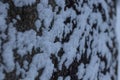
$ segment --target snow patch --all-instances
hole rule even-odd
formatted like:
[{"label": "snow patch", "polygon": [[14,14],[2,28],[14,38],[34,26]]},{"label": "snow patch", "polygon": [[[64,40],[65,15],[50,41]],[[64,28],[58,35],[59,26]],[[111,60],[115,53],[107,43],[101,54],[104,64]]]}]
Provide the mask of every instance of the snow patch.
[{"label": "snow patch", "polygon": [[31,5],[37,1],[35,0],[13,0],[14,3],[16,7],[21,7]]}]

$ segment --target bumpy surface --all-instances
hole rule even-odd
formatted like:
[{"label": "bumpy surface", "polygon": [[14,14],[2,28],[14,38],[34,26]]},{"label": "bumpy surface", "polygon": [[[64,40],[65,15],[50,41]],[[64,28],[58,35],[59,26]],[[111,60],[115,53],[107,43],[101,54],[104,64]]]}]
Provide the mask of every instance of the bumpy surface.
[{"label": "bumpy surface", "polygon": [[115,1],[113,0],[1,0],[0,3],[0,80],[117,80],[117,53],[115,31]]}]

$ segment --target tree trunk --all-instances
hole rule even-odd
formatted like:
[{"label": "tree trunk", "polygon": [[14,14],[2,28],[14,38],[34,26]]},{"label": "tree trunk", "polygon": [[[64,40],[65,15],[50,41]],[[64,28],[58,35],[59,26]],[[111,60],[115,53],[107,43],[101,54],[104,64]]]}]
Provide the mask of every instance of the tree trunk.
[{"label": "tree trunk", "polygon": [[117,48],[117,44],[115,30],[116,11],[115,4],[115,0],[1,0],[0,3],[0,80],[117,80],[117,55],[118,57]]}]

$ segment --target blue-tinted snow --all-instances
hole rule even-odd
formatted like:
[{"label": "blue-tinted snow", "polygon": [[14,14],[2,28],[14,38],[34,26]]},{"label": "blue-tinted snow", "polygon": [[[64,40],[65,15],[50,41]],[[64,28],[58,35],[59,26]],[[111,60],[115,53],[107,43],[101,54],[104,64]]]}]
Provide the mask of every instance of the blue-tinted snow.
[{"label": "blue-tinted snow", "polygon": [[82,79],[83,75],[84,77],[85,69],[84,68],[85,66],[82,62],[78,68],[78,73],[77,74],[78,76],[79,74],[78,79]]},{"label": "blue-tinted snow", "polygon": [[41,26],[41,21],[39,19],[35,21],[35,23],[37,31],[39,31],[39,30]]},{"label": "blue-tinted snow", "polygon": [[[84,7],[78,6],[76,4],[78,11],[81,10],[81,15],[77,15],[75,11],[71,8],[70,8],[65,11],[64,10],[65,3],[64,0],[55,0],[56,4],[61,7],[61,9],[60,14],[56,14],[58,13],[52,11],[52,9],[50,5],[48,5],[48,0],[41,0],[41,3],[37,4],[38,20],[36,20],[35,24],[38,32],[41,26],[41,21],[44,21],[45,27],[43,30],[42,34],[44,35],[38,37],[36,31],[32,30],[30,30],[23,32],[18,32],[14,26],[11,22],[8,26],[8,36],[3,33],[0,35],[3,39],[7,39],[8,37],[8,42],[6,42],[3,46],[3,51],[2,55],[5,66],[0,66],[0,80],[4,79],[3,69],[7,72],[12,72],[16,65],[16,73],[17,75],[22,74],[22,80],[35,80],[35,79],[38,75],[38,70],[44,68],[42,75],[38,78],[41,80],[49,80],[52,75],[53,71],[55,71],[54,66],[54,65],[51,60],[50,57],[51,54],[55,54],[57,56],[59,63],[59,69],[60,71],[64,62],[67,69],[70,66],[76,56],[78,61],[81,59],[81,53],[85,53],[85,48],[84,48],[87,35],[88,37],[89,35],[89,31],[91,31],[92,30],[90,26],[98,22],[97,26],[100,26],[100,30],[103,32],[105,31],[105,29],[109,27],[107,22],[103,22],[101,14],[101,13],[97,12],[93,14],[91,9],[93,3],[97,5],[99,4],[97,3],[101,3],[105,10],[105,16],[107,16],[107,21],[109,18],[109,14],[108,16],[109,9],[107,6],[106,2],[103,0],[93,0],[89,1],[90,8],[87,4],[82,5]],[[112,47],[111,37],[115,36],[112,32],[109,36],[106,33],[100,33],[99,35],[97,30],[93,30],[94,32],[93,36],[90,36],[90,42],[93,38],[94,40],[92,46],[92,51],[89,48],[87,51],[87,57],[89,57],[91,53],[92,52],[92,53],[89,65],[85,65],[82,63],[79,65],[77,74],[79,79],[88,80],[97,80],[97,74],[99,70],[99,66],[101,70],[105,68],[105,63],[101,61],[100,60],[97,56],[97,52],[98,50],[101,54],[99,55],[105,56],[107,59],[107,63],[108,63],[107,67],[111,67],[111,70],[114,67],[110,65],[112,55],[110,53],[108,49],[105,44],[107,40]],[[32,59],[32,62],[30,63],[30,67],[28,68],[28,62],[24,61],[23,68],[21,68],[19,63],[14,61],[14,54],[18,54],[22,57],[28,54],[32,54],[32,50],[34,46],[35,49],[40,49],[41,51],[37,53],[37,51],[35,54]],[[5,31],[7,27],[5,19],[7,15],[8,4],[4,4],[0,1],[0,31],[4,32]],[[54,42],[55,38],[58,37],[62,42],[63,32],[65,38],[72,30],[73,25],[69,23],[65,25],[64,21],[67,17],[71,17],[71,19],[76,19],[77,25],[75,29],[74,29],[69,41],[62,44],[58,41],[59,42]],[[27,5],[31,5],[36,2],[34,1],[36,0],[13,0],[15,6],[20,7]],[[106,75],[99,73],[99,79],[102,80],[110,80],[111,74],[112,76],[114,71],[110,70],[111,71],[110,73],[106,73]],[[61,60],[57,55],[59,54],[57,54],[61,47],[63,48],[64,52],[64,53],[61,58]],[[49,27],[51,24],[52,20],[54,20],[53,26],[51,30]],[[87,20],[88,16],[90,20],[90,25],[86,24]],[[65,80],[71,80],[70,76],[66,76]],[[12,52],[16,47],[17,49],[17,53]],[[79,47],[80,52],[77,52],[76,48]],[[64,79],[60,76],[58,80],[62,80]],[[82,4],[82,0],[80,0],[79,4]],[[20,19],[19,14],[16,19]],[[13,20],[14,24],[17,21]],[[114,19],[110,21],[113,23]],[[25,69],[28,69],[28,70],[29,71],[25,71]],[[82,36],[82,33],[84,33],[84,36]],[[89,45],[90,43],[91,42],[86,43]],[[58,9],[57,8],[56,6],[56,12]],[[1,42],[0,40],[0,44],[1,46]],[[108,54],[106,55],[107,52]]]},{"label": "blue-tinted snow", "polygon": [[58,80],[63,80],[63,77],[59,76],[61,77],[58,77]]},{"label": "blue-tinted snow", "polygon": [[71,80],[70,76],[68,76],[64,79],[67,80]]},{"label": "blue-tinted snow", "polygon": [[115,26],[117,26],[116,30],[118,42],[119,44],[119,49],[118,47],[119,51],[119,56],[118,60],[119,60],[118,73],[118,80],[120,80],[120,1],[118,0],[117,9],[117,25]]},{"label": "blue-tinted snow", "polygon": [[[3,4],[1,1],[0,3],[0,31],[4,32],[5,31],[7,27],[5,19],[7,16],[7,11],[9,7],[10,6],[6,3],[7,4]],[[2,35],[4,34],[0,35],[0,36],[4,37]]]},{"label": "blue-tinted snow", "polygon": [[15,6],[20,7],[28,5],[31,5],[37,1],[35,0],[13,0],[13,1],[15,5]]}]

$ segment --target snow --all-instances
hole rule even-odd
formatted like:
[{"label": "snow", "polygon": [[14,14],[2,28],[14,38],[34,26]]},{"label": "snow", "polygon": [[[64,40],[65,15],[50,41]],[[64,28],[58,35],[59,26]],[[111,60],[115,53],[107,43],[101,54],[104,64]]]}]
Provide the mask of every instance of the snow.
[{"label": "snow", "polygon": [[5,76],[5,74],[3,72],[3,67],[0,63],[0,80],[4,80]]},{"label": "snow", "polygon": [[3,80],[5,76],[0,70],[0,80]]},{"label": "snow", "polygon": [[120,2],[120,0],[117,7],[117,26],[116,24],[117,28],[116,26],[116,32],[118,37],[117,37],[119,45],[119,49],[118,47],[119,51],[119,57],[118,58],[119,62],[118,65],[119,63],[118,70],[118,80],[120,80],[120,31],[119,33],[120,29],[120,14],[119,16],[120,12],[120,4],[119,6]]},{"label": "snow", "polygon": [[71,80],[70,76],[68,76],[64,79],[67,80]]},{"label": "snow", "polygon": [[41,26],[41,21],[39,19],[35,21],[35,23],[37,31],[39,31],[39,30]]},{"label": "snow", "polygon": [[59,76],[61,77],[58,77],[58,80],[63,80],[63,77]]},{"label": "snow", "polygon": [[18,15],[15,17],[19,20],[21,20],[20,16]]},{"label": "snow", "polygon": [[5,19],[7,16],[7,11],[9,7],[10,6],[6,3],[7,4],[3,4],[1,1],[0,4],[0,31],[4,32],[7,27]]},{"label": "snow", "polygon": [[105,74],[107,75],[100,74],[100,75],[99,79],[102,80],[112,80],[110,78],[110,74],[108,73]]},{"label": "snow", "polygon": [[65,1],[64,0],[60,1],[62,0],[55,0],[56,4],[61,7],[64,8],[65,6]]},{"label": "snow", "polygon": [[[91,0],[87,3],[89,4],[84,4],[82,0],[78,3],[80,4],[78,7],[76,4],[76,10],[81,11],[80,15],[77,14],[75,10],[72,9],[74,8],[68,8],[64,9],[65,5],[65,1],[63,0],[55,0],[57,6],[55,11],[53,11],[51,6],[49,4],[48,6],[49,0],[40,0],[40,3],[37,3],[36,8],[38,15],[38,17],[34,24],[35,24],[36,30],[32,29],[24,31],[25,32],[18,31],[14,25],[18,21],[16,20],[21,20],[21,18],[17,13],[16,18],[11,20],[14,21],[7,24],[6,23],[6,17],[8,16],[7,12],[9,8],[9,6],[6,2],[5,4],[0,1],[0,33],[1,31],[0,38],[0,50],[2,57],[3,63],[0,63],[0,80],[4,79],[6,74],[3,73],[3,71],[9,73],[16,69],[16,74],[17,76],[21,75],[21,79],[19,80],[33,80],[37,77],[41,80],[50,80],[56,70],[60,71],[64,68],[62,67],[65,66],[65,68],[69,70],[69,68],[73,70],[74,67],[70,68],[73,63],[77,57],[78,65],[78,69],[77,73],[73,74],[72,76],[77,75],[78,79],[89,80],[97,80],[99,76],[99,80],[110,80],[111,76],[116,77],[114,68],[116,65],[116,61],[111,62],[114,59],[106,43],[108,43],[109,46],[113,48],[113,52],[115,49],[112,43],[112,38],[116,37],[113,30],[112,32],[112,28],[115,26],[114,23],[110,23],[113,25],[109,25],[110,22],[114,22],[115,18],[111,19],[108,14],[110,9],[104,0]],[[36,0],[13,0],[14,5],[17,7],[30,6],[36,2]],[[101,5],[105,11],[102,11],[106,17],[106,21],[105,22],[102,18],[104,17],[100,14],[102,14],[98,9],[97,12],[93,12],[92,6],[94,3],[97,7],[100,3]],[[71,75],[67,75],[63,77],[63,76],[59,75],[58,80],[72,80]],[[52,61],[51,56],[53,55],[56,57],[58,61],[57,66],[59,68],[55,68],[55,64],[52,63],[55,61]],[[59,49],[63,49],[63,55],[60,57],[58,53],[61,50]],[[37,35],[37,32],[39,32],[41,27],[42,27],[42,35]],[[68,19],[66,18],[70,18],[70,22],[66,24],[63,22]],[[106,74],[102,73],[103,70],[109,68],[109,72],[106,71]],[[59,14],[57,14],[57,7],[61,7]],[[42,70],[42,74],[40,76],[39,74],[39,70]],[[104,60],[102,61],[100,57],[105,58],[105,62]],[[58,41],[55,41],[56,37],[58,38]],[[94,32],[91,35],[90,32]],[[83,60],[87,60],[88,58],[88,62]],[[79,6],[82,4],[84,6]],[[117,24],[118,27],[120,24]],[[117,29],[118,31],[119,33],[119,29]],[[108,32],[104,31],[108,30]],[[96,26],[92,26],[95,25],[96,23]],[[118,39],[120,38],[119,36]],[[14,55],[19,55],[17,56]]]},{"label": "snow", "polygon": [[84,75],[85,72],[84,65],[85,64],[81,63],[78,68],[78,72],[77,73],[78,79],[82,79]]},{"label": "snow", "polygon": [[35,0],[13,0],[15,6],[18,7],[22,7],[27,5],[31,5],[37,1]]},{"label": "snow", "polygon": [[23,33],[22,32],[18,32],[16,36],[16,47],[18,48],[17,53],[22,56],[23,56],[28,53],[25,52],[31,52],[33,47],[36,45],[36,32],[32,30],[29,31],[27,31]]},{"label": "snow", "polygon": [[[47,30],[53,18],[53,13],[51,9],[49,8],[47,9],[42,9],[44,10],[40,11],[40,15],[39,13],[41,21],[44,20],[44,25],[46,28]],[[49,13],[49,14],[48,15],[48,13]]]},{"label": "snow", "polygon": [[54,65],[55,64],[52,64],[51,60],[48,59],[47,63],[44,70],[42,76],[41,74],[40,80],[42,79],[45,80],[50,80],[51,77],[53,73]]},{"label": "snow", "polygon": [[[85,74],[83,78],[83,80],[89,80],[87,79],[94,80],[96,78],[99,68],[99,62],[100,62],[99,58],[95,55],[94,55],[90,58],[92,58],[90,62],[90,65],[87,66]],[[79,76],[79,75],[78,74],[78,76]]]}]

